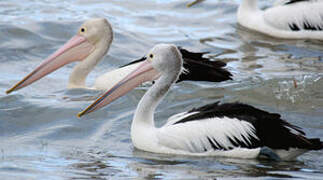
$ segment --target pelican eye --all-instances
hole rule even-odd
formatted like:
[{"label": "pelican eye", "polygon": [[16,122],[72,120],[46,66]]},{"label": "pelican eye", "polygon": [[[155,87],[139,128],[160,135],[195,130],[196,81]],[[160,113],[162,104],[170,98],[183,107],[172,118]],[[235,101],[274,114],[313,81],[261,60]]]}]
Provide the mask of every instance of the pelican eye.
[{"label": "pelican eye", "polygon": [[80,32],[82,33],[86,32],[87,29],[85,27],[81,27],[83,28],[80,28]]},{"label": "pelican eye", "polygon": [[151,54],[148,56],[152,59],[154,57],[153,54]]}]

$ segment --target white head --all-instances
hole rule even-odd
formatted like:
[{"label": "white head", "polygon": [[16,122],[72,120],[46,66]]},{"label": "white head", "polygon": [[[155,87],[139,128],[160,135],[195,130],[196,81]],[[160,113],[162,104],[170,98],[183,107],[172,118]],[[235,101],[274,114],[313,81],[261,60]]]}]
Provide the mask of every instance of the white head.
[{"label": "white head", "polygon": [[[102,18],[94,18],[84,22],[80,27],[77,34],[86,38],[89,43],[90,43],[97,48],[99,44],[104,44],[108,45],[108,48],[111,44],[113,39],[113,32],[112,27],[108,21],[106,19]],[[103,48],[107,50],[109,49],[107,48]]]},{"label": "white head", "polygon": [[145,82],[155,80],[159,78],[164,78],[169,84],[173,83],[177,80],[179,75],[183,68],[183,60],[179,51],[176,46],[169,44],[158,44],[152,48],[146,56],[146,60],[142,62],[134,71],[130,73],[123,79],[99,98],[82,112],[78,114],[79,117],[83,115],[96,110],[112,102],[118,98],[124,95],[136,87]]},{"label": "white head", "polygon": [[158,44],[153,47],[146,56],[147,57],[147,61],[151,62],[153,67],[163,75],[164,74],[168,74],[180,71],[183,65],[183,61],[182,56],[178,49],[175,45],[169,44]]},{"label": "white head", "polygon": [[44,60],[37,68],[30,73],[24,78],[10,89],[5,92],[9,93],[22,88],[36,81],[50,73],[65,65],[75,61],[80,61],[93,66],[100,60],[108,50],[113,39],[113,35],[112,28],[108,21],[102,18],[97,18],[88,20],[82,24],[75,36],[73,37],[59,49],[51,55]]}]

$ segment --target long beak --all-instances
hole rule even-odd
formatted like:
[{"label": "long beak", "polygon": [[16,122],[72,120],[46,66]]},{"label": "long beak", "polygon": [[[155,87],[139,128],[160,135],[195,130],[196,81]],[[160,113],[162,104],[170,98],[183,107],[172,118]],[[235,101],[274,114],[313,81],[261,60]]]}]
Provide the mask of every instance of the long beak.
[{"label": "long beak", "polygon": [[42,62],[39,66],[20,81],[11,88],[5,92],[8,94],[11,93],[11,92],[22,88],[29,85],[50,73],[65,65],[74,61],[80,61],[84,59],[86,57],[93,51],[95,47],[84,37],[79,35],[76,35],[73,37],[65,44],[59,49]]},{"label": "long beak", "polygon": [[152,67],[151,62],[145,60],[133,71],[129,74],[123,79],[100,97],[93,103],[84,110],[76,115],[79,117],[99,109],[112,102],[118,98],[124,95],[136,87],[145,82],[150,81],[156,80],[160,75],[160,73]]}]

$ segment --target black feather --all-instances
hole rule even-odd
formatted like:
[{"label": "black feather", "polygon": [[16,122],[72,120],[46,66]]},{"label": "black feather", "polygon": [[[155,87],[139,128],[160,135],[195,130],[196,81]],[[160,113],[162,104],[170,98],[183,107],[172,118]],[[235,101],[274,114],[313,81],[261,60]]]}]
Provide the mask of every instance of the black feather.
[{"label": "black feather", "polygon": [[300,31],[300,28],[294,23],[290,24],[289,23],[289,28],[293,31]]},{"label": "black feather", "polygon": [[[178,47],[182,55],[184,62],[183,64],[184,68],[188,70],[188,71],[189,72],[180,74],[179,78],[177,82],[186,81],[198,81],[219,82],[229,80],[231,80],[232,74],[227,70],[223,68],[227,65],[227,64],[221,61],[212,61],[209,59],[202,56],[207,53],[205,52],[197,52],[199,53],[191,52],[189,51],[180,47]],[[143,58],[138,59],[120,67],[120,68],[133,64],[143,61],[147,58],[145,57],[141,57]]]},{"label": "black feather", "polygon": [[311,0],[291,0],[287,2],[286,1],[285,5],[298,3],[299,2],[308,2]]},{"label": "black feather", "polygon": [[[221,147],[218,148],[212,141],[208,136],[207,139],[211,146],[214,150],[221,149]],[[216,142],[216,141],[215,140],[215,142]]]},{"label": "black feather", "polygon": [[310,30],[315,31],[317,30],[315,26],[312,26],[309,22],[305,20],[303,24],[303,28],[306,30]]},{"label": "black feather", "polygon": [[126,66],[131,65],[137,63],[138,63],[147,59],[146,57],[143,57],[137,60],[135,60],[129,63],[119,67],[119,68],[126,67]]},{"label": "black feather", "polygon": [[212,61],[209,59],[202,56],[207,53],[205,52],[201,53],[201,52],[197,53],[189,51],[180,47],[179,48],[179,49],[182,55],[184,62],[183,64],[184,68],[188,70],[188,73],[184,73],[180,74],[180,76],[177,82],[185,81],[189,80],[190,81],[200,81],[219,82],[229,80],[231,80],[232,74],[224,68],[227,64],[221,61]]},{"label": "black feather", "polygon": [[[259,139],[253,137],[249,137],[251,144],[246,144],[236,139],[228,139],[232,142],[234,141],[237,143],[231,143],[234,145],[238,145],[241,147],[253,148],[266,146],[273,149],[283,149],[287,150],[290,148],[299,148],[311,150],[316,150],[323,149],[323,143],[318,139],[309,139],[305,137],[305,133],[298,127],[289,123],[284,120],[282,120],[280,115],[275,113],[270,113],[256,108],[246,104],[238,103],[233,103],[219,104],[219,102],[214,102],[216,103],[206,105],[201,107],[192,109],[188,112],[198,112],[190,116],[184,118],[174,123],[175,124],[183,123],[217,117],[221,118],[226,117],[231,118],[235,118],[242,121],[246,121],[252,124],[256,131],[256,135]],[[294,134],[291,130],[298,132],[300,134]],[[242,137],[245,139],[247,137]]]},{"label": "black feather", "polygon": [[[322,31],[323,27],[322,29],[323,23],[319,25],[313,25],[306,20],[304,20],[303,25],[303,26],[302,30],[315,31]],[[299,26],[294,23],[290,23],[292,24],[289,24],[289,28],[293,31],[299,31],[301,30]]]}]

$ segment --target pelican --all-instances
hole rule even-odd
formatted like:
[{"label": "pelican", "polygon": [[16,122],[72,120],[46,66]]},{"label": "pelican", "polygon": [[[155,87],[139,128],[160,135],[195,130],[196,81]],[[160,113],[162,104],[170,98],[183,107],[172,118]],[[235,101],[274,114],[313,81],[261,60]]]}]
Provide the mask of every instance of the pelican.
[{"label": "pelican", "polygon": [[323,5],[323,1],[319,0],[279,0],[273,7],[262,10],[258,8],[257,4],[257,0],[243,0],[238,10],[237,17],[239,24],[252,30],[257,31],[270,36],[279,38],[290,39],[312,39],[323,40],[323,11],[322,13]]},{"label": "pelican", "polygon": [[114,86],[83,111],[78,114],[79,117],[96,110],[108,104],[137,86],[146,81],[156,80],[156,83],[148,90],[140,101],[135,112],[131,127],[131,138],[135,147],[142,150],[156,153],[177,154],[203,156],[222,156],[240,158],[247,158],[266,157],[280,160],[291,159],[309,150],[318,150],[323,148],[323,144],[318,138],[314,139],[305,138],[305,133],[298,127],[291,124],[281,119],[279,114],[271,113],[257,109],[249,105],[238,103],[219,104],[218,102],[175,115],[169,118],[167,123],[163,126],[159,128],[155,127],[154,122],[154,112],[157,106],[166,94],[170,88],[177,80],[181,72],[185,71],[181,54],[176,46],[168,44],[159,44],[152,48],[142,63],[132,72]]},{"label": "pelican", "polygon": [[[7,94],[27,86],[63,66],[74,61],[80,61],[74,68],[69,78],[68,88],[86,88],[85,84],[86,78],[96,65],[103,57],[109,49],[113,39],[113,32],[110,23],[104,18],[89,19],[80,26],[78,33],[59,49],[42,62],[39,66],[11,88],[6,91]],[[185,80],[202,81],[210,81],[217,82],[231,79],[232,74],[223,68],[226,64],[226,63],[219,61],[211,61],[207,58],[202,57],[206,53],[196,53],[190,52],[182,48],[179,48],[182,54],[185,62],[184,66],[188,69],[187,73],[183,73],[179,78],[178,82]],[[125,75],[134,70],[143,59],[143,58],[135,61],[117,69],[106,73],[97,78],[92,89],[105,90],[110,88],[120,80],[125,77]]]}]

